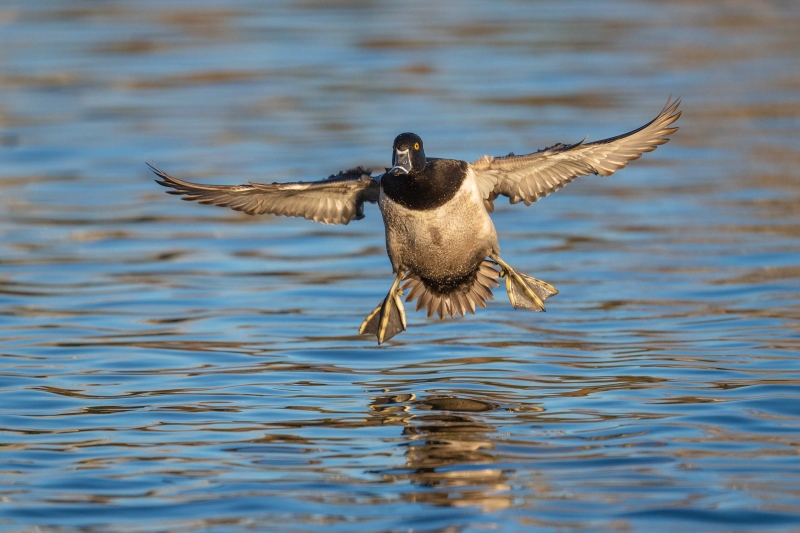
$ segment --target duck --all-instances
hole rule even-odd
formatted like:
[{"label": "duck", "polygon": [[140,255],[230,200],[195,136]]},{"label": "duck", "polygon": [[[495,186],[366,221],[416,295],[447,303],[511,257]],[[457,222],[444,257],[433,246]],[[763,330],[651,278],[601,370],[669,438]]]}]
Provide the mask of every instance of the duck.
[{"label": "duck", "polygon": [[524,155],[483,156],[470,163],[461,160],[427,157],[421,136],[411,132],[402,133],[393,140],[392,165],[376,176],[371,169],[358,166],[321,180],[270,184],[251,182],[241,185],[210,185],[190,182],[169,175],[153,164],[147,163],[157,177],[156,182],[184,200],[230,208],[251,215],[267,214],[299,217],[326,224],[344,224],[365,218],[365,204],[377,204],[384,222],[386,249],[395,277],[385,298],[366,316],[359,329],[359,334],[376,336],[379,346],[408,328],[403,299],[416,302],[416,311],[425,310],[428,317],[453,318],[485,308],[501,278],[513,309],[545,312],[544,301],[559,293],[554,286],[516,270],[501,258],[497,233],[490,215],[499,196],[508,197],[510,204],[524,203],[527,207],[583,175],[598,175],[607,177],[666,142],[678,128],[673,125],[681,115],[680,100],[669,98],[660,113],[651,121],[627,133],[592,142],[560,143]]}]

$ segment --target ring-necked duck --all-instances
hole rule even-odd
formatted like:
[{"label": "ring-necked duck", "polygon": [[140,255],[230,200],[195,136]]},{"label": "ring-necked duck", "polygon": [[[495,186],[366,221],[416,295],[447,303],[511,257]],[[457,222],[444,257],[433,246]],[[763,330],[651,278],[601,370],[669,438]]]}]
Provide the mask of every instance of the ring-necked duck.
[{"label": "ring-necked duck", "polygon": [[273,184],[252,183],[236,186],[198,184],[177,179],[150,165],[159,178],[157,182],[187,200],[227,207],[253,215],[266,213],[301,217],[328,224],[346,224],[364,217],[364,202],[377,203],[384,218],[387,251],[396,277],[386,297],[363,321],[359,333],[376,335],[379,345],[406,328],[406,318],[401,296],[408,290],[406,301],[417,299],[417,311],[425,307],[430,318],[436,312],[441,319],[475,311],[476,307],[485,307],[499,276],[504,277],[508,296],[515,309],[545,311],[543,301],[558,292],[552,285],[518,272],[501,259],[495,228],[489,215],[498,196],[507,196],[512,204],[522,201],[527,205],[559,189],[579,176],[591,174],[609,176],[647,152],[668,141],[667,137],[679,128],[670,126],[680,117],[679,100],[669,100],[654,120],[626,134],[590,143],[560,144],[527,155],[484,156],[471,163],[457,160],[426,157],[422,139],[414,133],[403,133],[394,140],[391,167],[379,176],[371,176],[371,170],[357,167],[320,181]]}]

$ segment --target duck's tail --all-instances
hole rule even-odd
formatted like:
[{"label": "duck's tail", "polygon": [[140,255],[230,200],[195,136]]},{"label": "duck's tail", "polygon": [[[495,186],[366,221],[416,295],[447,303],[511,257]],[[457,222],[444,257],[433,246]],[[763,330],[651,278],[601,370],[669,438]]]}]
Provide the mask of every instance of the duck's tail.
[{"label": "duck's tail", "polygon": [[497,280],[499,273],[495,268],[495,263],[488,260],[483,260],[479,267],[471,273],[459,279],[433,280],[424,279],[410,272],[407,273],[402,289],[407,292],[406,302],[417,299],[416,310],[426,309],[428,318],[437,313],[441,320],[447,317],[454,317],[459,314],[465,316],[467,312],[475,313],[477,307],[486,308],[486,300],[493,300],[492,289],[500,286]]}]

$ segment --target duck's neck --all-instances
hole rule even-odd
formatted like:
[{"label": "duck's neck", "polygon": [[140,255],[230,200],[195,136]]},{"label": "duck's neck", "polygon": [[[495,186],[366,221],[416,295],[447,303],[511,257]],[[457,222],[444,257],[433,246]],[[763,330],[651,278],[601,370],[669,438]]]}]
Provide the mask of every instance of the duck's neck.
[{"label": "duck's neck", "polygon": [[417,210],[424,210],[433,209],[446,203],[453,198],[461,186],[466,176],[467,168],[466,162],[444,159],[428,159],[423,171],[406,174],[386,174],[381,179],[381,185],[385,194],[392,200],[410,209]]}]

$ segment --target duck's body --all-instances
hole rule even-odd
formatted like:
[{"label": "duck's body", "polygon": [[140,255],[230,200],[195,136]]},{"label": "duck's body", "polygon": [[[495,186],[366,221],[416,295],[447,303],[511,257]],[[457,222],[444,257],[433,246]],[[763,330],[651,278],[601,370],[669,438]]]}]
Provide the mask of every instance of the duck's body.
[{"label": "duck's body", "polygon": [[[393,267],[396,271],[408,269],[430,285],[441,287],[457,284],[458,280],[469,277],[486,257],[499,251],[496,231],[489,215],[485,208],[472,171],[463,162],[439,159],[431,161],[427,166],[425,174],[436,174],[440,167],[457,167],[462,176],[454,177],[452,191],[448,191],[435,206],[410,204],[392,193],[394,185],[384,185],[380,194],[379,206],[384,218],[387,251]],[[390,183],[404,180],[404,176],[390,174],[381,179]],[[426,193],[426,176],[422,174],[419,187],[421,192]]]},{"label": "duck's body", "polygon": [[[403,289],[409,289],[409,301],[418,298],[417,309],[426,308],[428,316],[438,313],[441,318],[475,311],[476,306],[485,307],[486,298],[491,298],[491,289],[496,286],[497,272],[488,265],[480,268],[488,256],[499,253],[499,246],[494,226],[485,206],[473,172],[465,162],[446,159],[428,159],[423,171],[411,177],[412,187],[406,187],[407,174],[390,173],[383,176],[379,206],[383,215],[386,232],[386,247],[394,272],[409,272],[409,278]],[[417,194],[407,194],[410,188]]]},{"label": "duck's body", "polygon": [[501,259],[497,235],[489,214],[493,209],[493,201],[500,195],[508,196],[512,204],[522,201],[527,205],[556,190],[579,176],[592,173],[607,176],[669,139],[665,137],[678,129],[670,126],[680,115],[677,102],[668,102],[661,114],[648,124],[624,135],[591,143],[561,144],[527,155],[497,157],[485,156],[470,164],[459,160],[426,158],[420,137],[411,133],[400,134],[393,143],[393,167],[374,179],[369,171],[359,167],[319,182],[230,186],[204,185],[178,180],[151,166],[161,179],[160,184],[172,188],[171,193],[183,195],[183,199],[226,206],[252,214],[269,213],[303,217],[326,223],[345,223],[363,217],[363,202],[378,203],[385,225],[387,250],[396,278],[386,298],[363,322],[360,332],[377,335],[379,344],[407,328],[401,295],[408,290],[407,302],[418,298],[417,309],[426,308],[428,315],[438,314],[442,318],[475,311],[476,306],[485,307],[499,276],[506,277],[506,288],[513,307],[544,312],[543,301],[558,292],[551,285],[517,272]]}]

